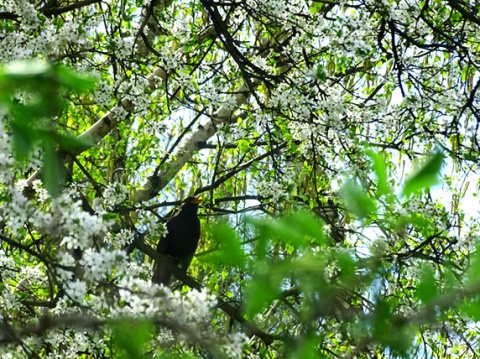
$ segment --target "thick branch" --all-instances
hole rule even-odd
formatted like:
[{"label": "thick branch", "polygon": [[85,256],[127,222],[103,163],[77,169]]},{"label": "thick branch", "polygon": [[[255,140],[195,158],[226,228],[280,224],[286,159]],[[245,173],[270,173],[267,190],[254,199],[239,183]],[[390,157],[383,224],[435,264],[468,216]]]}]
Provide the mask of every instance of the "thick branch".
[{"label": "thick branch", "polygon": [[229,172],[223,176],[219,178],[213,183],[207,186],[197,189],[197,193],[208,191],[219,187],[223,183],[236,174],[251,166],[252,164],[272,155],[273,154],[284,148],[288,145],[288,142],[283,142],[276,147],[271,149],[271,150],[260,155],[241,165],[234,168]]},{"label": "thick branch", "polygon": [[[60,328],[80,328],[96,330],[105,326],[114,326],[122,323],[127,320],[131,323],[132,318],[100,319],[88,316],[74,315],[69,315],[53,317],[47,315],[39,318],[38,323],[18,329],[14,329],[6,324],[0,325],[0,345],[6,345],[19,342],[24,338],[32,336],[40,336],[45,335],[48,331]],[[137,319],[136,322],[140,324],[146,320],[152,321],[153,323],[184,334],[190,343],[202,345],[214,358],[225,358],[225,356],[216,345],[202,337],[198,332],[187,326],[179,323],[176,320],[162,317],[154,318]]]},{"label": "thick branch", "polygon": [[460,12],[460,13],[464,18],[469,20],[473,22],[478,25],[480,25],[480,18],[476,17],[475,14],[474,8],[470,9],[466,9],[461,6],[459,1],[457,0],[448,0],[448,4],[454,9]]},{"label": "thick branch", "polygon": [[[156,196],[173,178],[190,159],[194,152],[198,151],[201,145],[214,135],[220,125],[231,122],[234,111],[230,106],[222,106],[212,117],[210,121],[204,125],[199,126],[187,141],[176,150],[163,166],[163,170],[156,175],[152,175],[142,189],[137,191],[134,201],[137,203],[148,200]],[[247,100],[250,94],[247,86],[243,83],[235,92],[235,101],[237,106],[244,104]],[[261,81],[253,81],[254,85],[258,85]]]},{"label": "thick branch", "polygon": [[[240,323],[246,333],[250,336],[256,336],[262,340],[267,345],[271,344],[276,337],[264,332],[254,323],[246,319],[241,313],[240,309],[231,305],[219,298],[217,298],[219,308],[232,318]],[[142,252],[146,254],[156,261],[163,262],[171,260],[170,258],[162,255],[146,244],[144,242],[141,238],[137,238],[134,242],[134,246]],[[193,278],[187,275],[179,268],[173,265],[172,267],[174,275],[183,283],[191,288],[199,290],[199,291],[203,289],[203,285]]]},{"label": "thick branch", "polygon": [[[103,138],[117,125],[118,121],[117,117],[114,115],[116,108],[110,111],[99,120],[87,130],[78,137],[79,139],[84,140],[85,143],[88,143],[92,146],[96,145]],[[36,170],[27,180],[27,186],[32,186],[33,181],[37,179],[39,174],[40,174],[40,170]],[[133,109],[130,103],[125,99],[122,103],[124,109],[128,111]],[[90,147],[86,146],[80,149],[75,153],[68,153],[72,156],[75,156],[88,149]]]},{"label": "thick branch", "polygon": [[78,1],[68,5],[64,6],[49,8],[44,8],[39,11],[44,14],[46,16],[58,15],[67,12],[79,9],[86,6],[97,3],[99,3],[103,0],[85,0],[81,1]]}]

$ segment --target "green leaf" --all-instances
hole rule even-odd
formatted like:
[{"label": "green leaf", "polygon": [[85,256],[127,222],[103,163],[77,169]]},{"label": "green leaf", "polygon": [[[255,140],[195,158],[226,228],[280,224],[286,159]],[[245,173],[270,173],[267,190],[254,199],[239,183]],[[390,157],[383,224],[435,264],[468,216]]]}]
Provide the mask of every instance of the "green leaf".
[{"label": "green leaf", "polygon": [[459,310],[467,316],[472,320],[476,322],[480,321],[480,297],[478,294],[476,297],[464,299],[466,300],[459,306]]},{"label": "green leaf", "polygon": [[342,275],[341,278],[342,280],[347,282],[347,283],[355,278],[356,263],[354,259],[347,253],[343,252],[337,252],[339,253],[335,253],[335,256]]},{"label": "green leaf", "polygon": [[84,92],[93,88],[96,81],[91,77],[86,76],[68,68],[62,65],[53,64],[47,61],[37,60],[22,60],[20,61],[14,61],[0,68],[0,83],[2,86],[2,90],[8,89],[11,94],[16,90],[22,88],[26,88],[35,93],[43,93],[48,96],[47,99],[51,100],[52,93],[60,86],[77,93]]},{"label": "green leaf", "polygon": [[309,9],[311,13],[311,14],[315,15],[317,13],[323,8],[323,4],[319,2],[312,2],[312,4]]},{"label": "green leaf", "polygon": [[247,218],[245,222],[253,224],[259,232],[261,237],[277,239],[282,242],[302,247],[310,246],[312,239],[318,244],[326,244],[326,238],[323,229],[323,223],[314,217],[311,212],[301,211],[276,220],[268,219],[261,219]]},{"label": "green leaf", "polygon": [[277,292],[257,281],[253,281],[246,289],[245,294],[247,299],[245,308],[247,315],[252,316],[262,311],[266,305],[276,298]]},{"label": "green leaf", "polygon": [[379,343],[390,349],[395,356],[408,357],[407,353],[412,344],[415,333],[416,332],[401,321],[398,321],[396,316],[393,313],[392,303],[380,298],[376,304],[373,317],[373,338]]},{"label": "green leaf", "polygon": [[279,288],[282,277],[279,266],[266,265],[264,262],[257,270],[254,274],[251,282],[247,286],[245,292],[246,299],[245,304],[245,310],[247,315],[252,316],[260,312],[275,299],[279,296],[280,292]]},{"label": "green leaf", "polygon": [[55,142],[59,145],[59,149],[67,152],[71,154],[76,154],[81,152],[87,149],[93,145],[93,141],[87,138],[83,138],[75,137],[58,133],[56,133],[52,136],[54,136]]},{"label": "green leaf", "polygon": [[323,66],[319,65],[318,65],[316,69],[316,75],[317,79],[321,80],[322,82],[326,81],[327,77],[327,74]]},{"label": "green leaf", "polygon": [[82,93],[91,90],[95,87],[96,80],[93,78],[82,75],[77,72],[70,69],[64,66],[57,66],[55,69],[56,76],[60,84],[64,86],[68,89],[76,93]]},{"label": "green leaf", "polygon": [[377,177],[378,193],[380,195],[388,194],[390,192],[387,181],[387,168],[385,158],[380,154],[371,150],[367,150],[366,153],[372,161],[372,167]]},{"label": "green leaf", "polygon": [[417,298],[421,300],[424,304],[428,304],[438,296],[438,290],[436,282],[435,274],[433,268],[429,265],[424,265],[422,269],[421,277],[420,282],[416,290],[416,294]]},{"label": "green leaf", "polygon": [[237,145],[240,152],[240,153],[244,154],[250,151],[250,142],[247,140],[242,139],[237,141]]},{"label": "green leaf", "polygon": [[[153,329],[152,323],[148,321],[134,321],[125,319],[112,325],[113,334],[112,336],[114,347],[119,348],[120,353],[116,353],[116,357],[119,357],[131,359],[143,358],[144,354],[142,349],[145,344],[150,338],[150,334]],[[121,353],[124,355],[118,355]]]},{"label": "green leaf", "polygon": [[44,154],[42,170],[41,172],[43,181],[48,192],[52,197],[57,197],[59,193],[60,189],[60,185],[64,182],[65,178],[65,168],[62,163],[54,149],[52,143],[48,143],[46,142],[44,146]]},{"label": "green leaf", "polygon": [[42,76],[49,73],[51,69],[51,65],[49,62],[41,60],[19,60],[17,61],[13,61],[4,66],[0,71],[0,81],[7,78],[9,79],[20,80],[25,78],[30,79],[33,77]]},{"label": "green leaf", "polygon": [[469,284],[480,283],[480,243],[479,241],[476,245],[476,250],[471,259],[470,258],[470,263],[471,263],[467,271],[467,281]]},{"label": "green leaf", "polygon": [[[295,228],[300,232],[302,237],[307,236],[310,238],[314,239],[317,244],[322,245],[326,245],[326,239],[323,228],[323,223],[310,212],[308,211],[300,211],[293,214],[282,219],[285,225],[290,227]],[[303,237],[300,244],[310,244],[304,242]]]},{"label": "green leaf", "polygon": [[421,168],[406,181],[403,191],[404,196],[429,188],[433,185],[438,183],[438,179],[443,162],[445,156],[439,150],[429,159],[425,162]]},{"label": "green leaf", "polygon": [[303,234],[300,228],[295,227],[287,224],[282,220],[260,219],[247,218],[246,221],[254,225],[254,227],[258,230],[259,234],[263,238],[270,238],[279,239],[286,242],[290,243],[294,243],[298,244],[302,242],[303,238]]},{"label": "green leaf", "polygon": [[39,140],[36,138],[35,131],[29,127],[23,126],[21,122],[17,121],[13,121],[11,125],[12,131],[12,141],[15,157],[20,160],[25,159],[28,155],[33,149],[35,144]]},{"label": "green leaf", "polygon": [[321,341],[320,338],[313,336],[304,338],[297,343],[295,348],[292,353],[289,357],[291,359],[321,359],[328,357],[321,353],[320,354],[318,349]]},{"label": "green leaf", "polygon": [[348,209],[359,217],[364,218],[368,217],[369,215],[376,212],[376,205],[374,200],[369,196],[367,194],[362,187],[359,186],[356,182],[352,180],[348,180],[342,188],[341,193],[341,197],[345,202]]},{"label": "green leaf", "polygon": [[242,248],[240,239],[237,235],[236,232],[225,223],[218,223],[212,229],[212,233],[213,241],[219,244],[219,249],[205,257],[205,261],[210,262],[214,262],[220,264],[230,265],[243,268],[245,264],[245,254]]},{"label": "green leaf", "polygon": [[380,339],[388,332],[389,326],[391,322],[392,316],[392,309],[390,303],[382,298],[378,298],[377,302],[376,302],[373,315],[373,320],[374,318],[373,324],[374,336]]},{"label": "green leaf", "polygon": [[[58,133],[54,130],[54,123],[49,119],[60,114],[64,103],[58,95],[60,87],[77,92],[82,92],[93,87],[94,81],[63,66],[52,64],[47,61],[29,61],[13,61],[0,69],[0,102],[4,105],[10,116],[11,120],[12,141],[15,157],[20,160],[25,159],[38,144],[43,151],[44,161],[42,168],[42,175],[47,191],[53,196],[58,195],[59,187],[63,180],[65,170],[56,151],[57,147],[61,151],[66,151],[70,153],[77,153],[92,145],[85,140]],[[25,103],[12,100],[12,96],[20,89],[30,94],[29,100]]]}]

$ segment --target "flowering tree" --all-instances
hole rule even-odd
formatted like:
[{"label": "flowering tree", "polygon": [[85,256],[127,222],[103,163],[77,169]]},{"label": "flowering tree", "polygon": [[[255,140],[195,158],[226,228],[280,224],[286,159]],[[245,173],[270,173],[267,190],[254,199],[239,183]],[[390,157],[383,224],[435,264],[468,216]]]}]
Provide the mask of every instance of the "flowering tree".
[{"label": "flowering tree", "polygon": [[[4,0],[0,5],[0,227],[0,350],[2,358],[147,357],[172,356],[229,358],[252,357],[326,358],[345,357],[477,357],[480,308],[480,256],[476,254],[478,232],[476,194],[479,122],[480,6],[464,1],[417,0],[233,1]],[[169,288],[151,284],[151,260],[169,261],[153,250],[163,234],[168,211],[192,193],[202,195],[202,239],[187,276],[179,273]]]}]

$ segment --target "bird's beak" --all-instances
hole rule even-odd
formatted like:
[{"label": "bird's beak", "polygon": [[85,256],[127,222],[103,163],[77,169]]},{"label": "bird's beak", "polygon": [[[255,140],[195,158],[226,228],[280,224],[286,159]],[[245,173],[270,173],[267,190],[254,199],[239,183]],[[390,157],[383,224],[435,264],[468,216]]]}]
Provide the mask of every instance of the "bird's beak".
[{"label": "bird's beak", "polygon": [[202,202],[201,198],[199,197],[201,196],[196,196],[198,197],[194,197],[192,201],[191,202],[191,203],[196,204],[198,204]]}]

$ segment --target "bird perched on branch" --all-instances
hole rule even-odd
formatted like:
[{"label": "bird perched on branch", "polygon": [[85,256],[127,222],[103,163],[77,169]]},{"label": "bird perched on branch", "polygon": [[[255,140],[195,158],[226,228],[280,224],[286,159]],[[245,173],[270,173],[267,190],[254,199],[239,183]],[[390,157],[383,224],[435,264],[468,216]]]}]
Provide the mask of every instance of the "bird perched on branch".
[{"label": "bird perched on branch", "polygon": [[171,257],[173,263],[155,261],[154,270],[152,281],[158,284],[168,285],[173,272],[172,265],[179,266],[185,273],[193,258],[200,238],[200,222],[197,216],[198,206],[201,201],[199,197],[188,197],[183,201],[181,206],[175,215],[167,222],[166,226],[168,233],[160,239],[157,248],[157,252],[165,256]]}]

